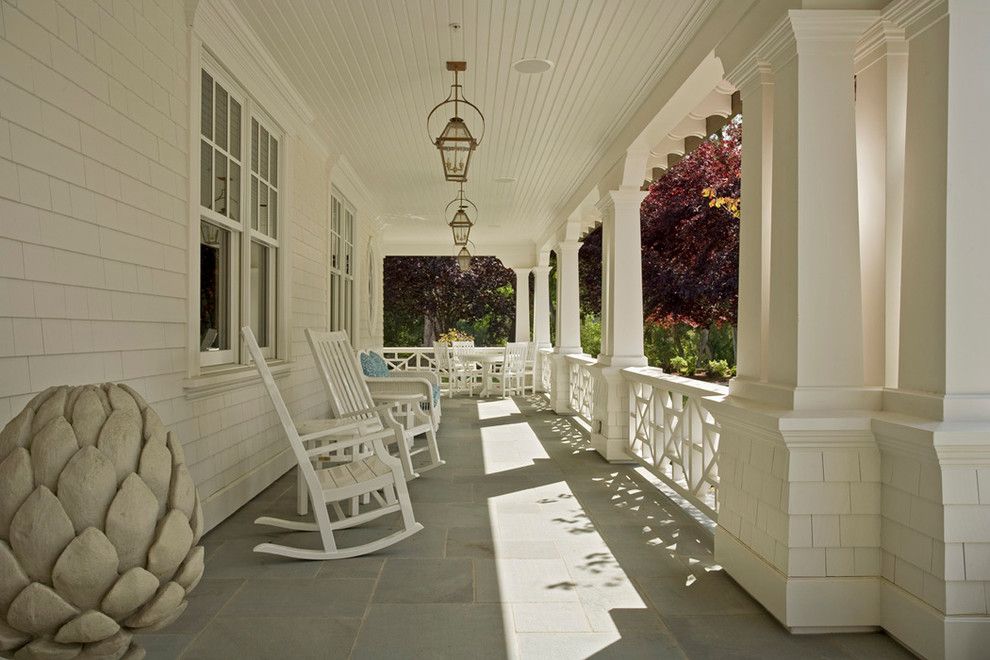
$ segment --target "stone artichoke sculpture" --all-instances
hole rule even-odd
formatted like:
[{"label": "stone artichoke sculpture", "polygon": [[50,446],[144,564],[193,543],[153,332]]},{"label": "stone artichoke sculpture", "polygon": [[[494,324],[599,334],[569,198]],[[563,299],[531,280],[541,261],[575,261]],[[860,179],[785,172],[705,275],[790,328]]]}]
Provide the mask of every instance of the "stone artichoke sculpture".
[{"label": "stone artichoke sculpture", "polygon": [[132,632],[156,630],[174,621],[187,607],[186,595],[198,584],[204,569],[204,550],[197,545],[203,526],[200,502],[179,443],[141,396],[125,385],[106,384],[75,387],[53,387],[39,394],[0,433],[0,656],[16,658],[103,658],[142,657],[144,651],[131,643]]}]

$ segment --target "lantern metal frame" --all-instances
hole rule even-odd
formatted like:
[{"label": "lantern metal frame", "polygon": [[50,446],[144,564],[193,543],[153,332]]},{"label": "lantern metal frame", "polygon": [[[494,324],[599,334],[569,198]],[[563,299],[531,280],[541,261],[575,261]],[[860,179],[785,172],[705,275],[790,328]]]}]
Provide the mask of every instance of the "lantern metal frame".
[{"label": "lantern metal frame", "polygon": [[[469,240],[470,232],[474,225],[476,224],[479,213],[478,207],[469,199],[464,196],[463,185],[459,189],[458,196],[449,202],[446,206],[444,212],[444,218],[448,217],[452,205],[457,204],[457,209],[447,224],[451,228],[455,246],[466,246]],[[474,209],[475,219],[473,222],[467,212],[468,206]],[[458,235],[458,230],[463,230],[464,234],[463,239],[459,240]],[[466,222],[458,222],[458,216],[462,216]]]},{"label": "lantern metal frame", "polygon": [[[483,114],[477,106],[464,98],[459,78],[459,73],[466,70],[468,63],[461,61],[447,61],[446,66],[447,70],[454,72],[454,82],[451,86],[451,91],[447,98],[436,105],[429,113],[427,119],[427,131],[431,141],[437,148],[440,153],[445,179],[454,182],[466,182],[471,157],[474,151],[481,143],[485,134],[485,119]],[[467,147],[463,170],[458,172],[448,171],[447,161],[444,157],[446,151],[453,151],[452,147],[459,143],[466,143]],[[453,116],[435,138],[431,132],[430,123],[435,113],[442,108],[453,104]],[[474,137],[466,123],[459,113],[461,104],[475,111],[480,119],[480,131],[478,137]],[[458,122],[462,125],[469,138],[443,138],[447,130],[453,122]],[[445,149],[444,144],[452,143],[451,148]]]}]

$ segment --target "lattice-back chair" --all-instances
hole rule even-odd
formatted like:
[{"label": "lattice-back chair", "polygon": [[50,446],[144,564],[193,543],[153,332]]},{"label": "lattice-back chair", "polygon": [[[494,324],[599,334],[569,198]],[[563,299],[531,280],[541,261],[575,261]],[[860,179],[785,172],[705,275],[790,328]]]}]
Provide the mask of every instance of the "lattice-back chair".
[{"label": "lattice-back chair", "polygon": [[438,431],[441,417],[441,379],[436,369],[392,369],[380,352],[374,350],[358,351],[358,357],[364,379],[374,399],[380,396],[415,394],[422,395],[426,399],[417,404],[404,405],[405,415],[398,420],[407,428],[418,424],[416,412],[420,413],[431,421],[435,431]]},{"label": "lattice-back chair", "polygon": [[526,360],[528,348],[528,342],[509,342],[505,346],[501,368],[497,371],[493,371],[492,376],[493,380],[498,383],[502,396],[524,394]]},{"label": "lattice-back chair", "polygon": [[[360,417],[366,420],[372,425],[369,429],[376,429],[383,425],[396,431],[393,437],[385,439],[386,445],[396,444],[398,448],[398,455],[408,479],[418,477],[419,473],[445,464],[440,458],[434,426],[431,419],[420,411],[418,407],[426,398],[420,394],[380,393],[373,396],[365,382],[358,358],[349,341],[345,331],[329,332],[306,329],[306,335],[324,384],[329,402],[331,415],[336,418]],[[413,415],[414,425],[405,427],[397,421],[393,413],[404,406],[416,408]],[[424,452],[429,452],[429,463],[414,469],[411,457]],[[425,446],[416,448],[413,443],[417,435],[425,434],[426,439]]]},{"label": "lattice-back chair", "polygon": [[[315,522],[264,517],[256,518],[255,523],[295,531],[316,531],[320,533],[323,549],[301,548],[265,542],[254,547],[255,552],[309,560],[341,559],[363,555],[392,545],[423,529],[415,520],[401,463],[387,452],[382,441],[393,434],[389,428],[366,434],[361,420],[313,420],[298,424],[294,423],[250,327],[244,327],[241,334],[276,412],[297,462],[301,483],[313,504]],[[352,527],[397,511],[401,512],[402,530],[358,546],[337,548],[333,530]],[[371,497],[378,501],[379,508],[349,516],[344,515],[341,503]],[[346,454],[349,450],[358,452],[352,460],[330,467],[320,467],[326,456]],[[338,515],[337,521],[330,521],[328,507],[333,507]],[[371,447],[369,452],[359,452],[362,446]]]},{"label": "lattice-back chair", "polygon": [[441,388],[451,395],[453,386],[453,369],[449,347],[446,343],[433,341],[433,346],[438,376],[439,374]]},{"label": "lattice-back chair", "polygon": [[538,342],[527,342],[527,350],[525,364],[523,383],[523,393],[525,394],[528,389],[530,393],[536,394],[537,373],[537,363],[539,355]]},{"label": "lattice-back chair", "polygon": [[473,340],[460,340],[450,342],[449,354],[453,376],[452,383],[452,391],[467,391],[469,396],[473,396],[476,387],[480,388],[482,384],[483,370],[472,356],[475,352],[475,344]]}]

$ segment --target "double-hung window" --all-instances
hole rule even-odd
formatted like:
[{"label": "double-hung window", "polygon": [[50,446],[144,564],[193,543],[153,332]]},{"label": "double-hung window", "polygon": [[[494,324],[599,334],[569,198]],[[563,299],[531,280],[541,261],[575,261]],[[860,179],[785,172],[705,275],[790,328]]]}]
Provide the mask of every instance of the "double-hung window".
[{"label": "double-hung window", "polygon": [[330,307],[330,329],[347,331],[353,343],[354,339],[353,307],[354,303],[354,226],[355,210],[346,200],[335,191],[331,196],[331,205],[329,259]]},{"label": "double-hung window", "polygon": [[199,203],[200,225],[200,366],[240,363],[247,360],[241,352],[238,329],[241,325],[250,325],[267,357],[275,357],[276,306],[279,212],[279,137],[263,111],[216,66],[204,56],[201,80]]}]

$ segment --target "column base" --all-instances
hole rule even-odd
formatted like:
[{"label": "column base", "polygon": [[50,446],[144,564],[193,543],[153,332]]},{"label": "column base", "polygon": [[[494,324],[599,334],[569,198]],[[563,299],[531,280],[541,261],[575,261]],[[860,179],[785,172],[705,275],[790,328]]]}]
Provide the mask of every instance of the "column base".
[{"label": "column base", "polygon": [[629,404],[628,384],[622,374],[622,369],[631,366],[643,366],[647,363],[645,357],[631,358],[608,356],[600,356],[598,363],[591,368],[595,381],[595,392],[591,436],[591,445],[607,462],[619,464],[636,462],[627,451],[628,444]]},{"label": "column base", "polygon": [[729,387],[731,396],[758,402],[774,408],[785,410],[806,410],[829,411],[854,410],[880,410],[884,397],[883,387],[802,387],[774,384],[745,377],[737,377],[730,380]]},{"label": "column base", "polygon": [[870,632],[883,629],[908,649],[924,658],[958,660],[982,656],[990,645],[990,616],[948,616],[882,577],[787,577],[719,525],[715,533],[715,559],[731,576],[792,633],[805,634]]}]

